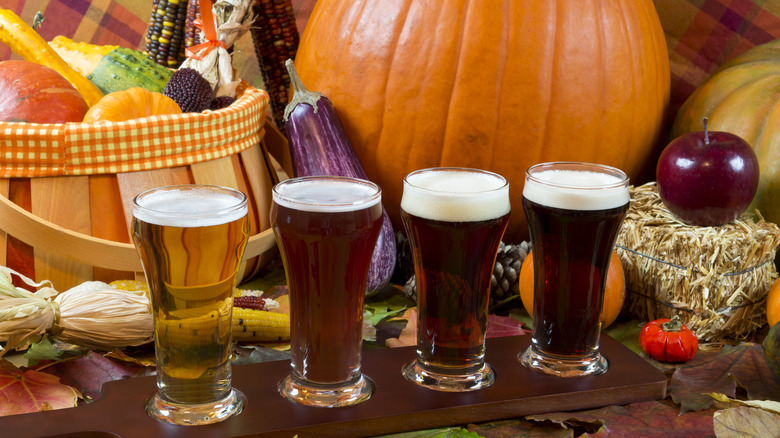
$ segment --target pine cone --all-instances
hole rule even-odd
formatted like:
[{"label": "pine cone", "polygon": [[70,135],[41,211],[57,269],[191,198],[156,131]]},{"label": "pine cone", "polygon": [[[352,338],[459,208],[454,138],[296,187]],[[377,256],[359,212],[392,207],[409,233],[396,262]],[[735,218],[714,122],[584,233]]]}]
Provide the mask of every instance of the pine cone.
[{"label": "pine cone", "polygon": [[[529,242],[523,242],[520,244],[508,245],[501,241],[499,247],[495,267],[491,278],[490,293],[490,309],[494,309],[513,296],[519,296],[519,287],[518,280],[522,264],[531,248]],[[404,292],[406,296],[416,300],[416,284],[415,277],[413,274],[404,285]]]},{"label": "pine cone", "polygon": [[492,309],[499,307],[505,302],[515,296],[519,296],[519,285],[518,280],[522,264],[527,255],[530,250],[530,246],[529,242],[523,242],[519,244],[506,244],[501,241],[499,248],[495,266],[491,279],[490,294],[490,302],[489,307]]}]

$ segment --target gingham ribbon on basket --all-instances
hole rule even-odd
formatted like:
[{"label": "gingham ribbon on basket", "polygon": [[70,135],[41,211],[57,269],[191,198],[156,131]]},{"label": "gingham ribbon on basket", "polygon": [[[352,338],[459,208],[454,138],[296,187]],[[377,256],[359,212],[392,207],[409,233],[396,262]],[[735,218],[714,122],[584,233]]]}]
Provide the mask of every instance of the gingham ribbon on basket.
[{"label": "gingham ribbon on basket", "polygon": [[187,165],[229,156],[247,149],[260,142],[264,133],[264,122],[269,100],[266,92],[245,84],[242,94],[230,107],[216,111],[170,115],[160,115],[120,122],[41,124],[0,122],[0,178],[104,174],[149,170]]}]

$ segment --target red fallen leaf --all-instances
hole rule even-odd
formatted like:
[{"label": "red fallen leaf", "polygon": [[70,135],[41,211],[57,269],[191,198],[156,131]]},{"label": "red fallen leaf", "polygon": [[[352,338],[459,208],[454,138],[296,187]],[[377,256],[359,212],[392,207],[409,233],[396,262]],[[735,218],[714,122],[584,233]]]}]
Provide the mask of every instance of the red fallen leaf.
[{"label": "red fallen leaf", "polygon": [[527,420],[556,422],[572,429],[588,433],[590,437],[631,438],[636,437],[663,436],[667,438],[693,438],[714,437],[713,420],[714,409],[695,412],[690,412],[680,415],[677,406],[670,402],[664,400],[634,403],[622,406],[613,406],[576,412],[566,412],[526,416]]},{"label": "red fallen leaf", "polygon": [[123,362],[109,358],[91,351],[84,356],[51,364],[45,367],[44,372],[56,376],[64,383],[82,391],[85,400],[96,400],[100,398],[102,385],[109,381],[154,374],[154,368],[140,366],[129,362]]},{"label": "red fallen leaf", "polygon": [[[486,337],[496,337],[522,335],[531,332],[523,328],[523,323],[514,318],[488,314]],[[386,346],[393,348],[396,347],[417,345],[417,312],[416,308],[409,308],[402,315],[392,320],[405,319],[409,322],[401,332],[398,338],[390,338],[386,340]]]},{"label": "red fallen leaf", "polygon": [[735,399],[737,386],[745,390],[749,400],[771,400],[780,401],[780,386],[775,380],[765,360],[762,347],[754,343],[744,342],[735,347],[727,346],[718,352],[701,352],[690,362],[676,369],[672,376],[669,388],[669,392],[674,402],[679,404],[681,413],[709,408],[715,401],[708,393],[720,393]]},{"label": "red fallen leaf", "polygon": [[80,393],[75,389],[61,383],[59,378],[53,375],[33,370],[24,370],[17,368],[8,361],[2,360],[0,364],[0,416],[37,412],[47,410],[75,407]]},{"label": "red fallen leaf", "polygon": [[531,331],[524,328],[524,324],[520,321],[510,316],[502,316],[491,314],[488,315],[487,330],[486,336],[489,338],[508,336],[522,335],[531,333]]}]

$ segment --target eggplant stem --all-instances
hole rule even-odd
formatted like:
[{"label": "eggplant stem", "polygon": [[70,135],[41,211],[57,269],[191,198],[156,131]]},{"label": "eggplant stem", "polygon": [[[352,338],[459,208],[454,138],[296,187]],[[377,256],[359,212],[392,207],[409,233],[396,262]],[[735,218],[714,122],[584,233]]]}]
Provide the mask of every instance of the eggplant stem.
[{"label": "eggplant stem", "polygon": [[298,104],[307,104],[313,107],[314,113],[318,111],[317,101],[321,98],[326,96],[323,93],[311,91],[304,86],[299,77],[296,70],[292,59],[286,59],[285,66],[289,74],[294,93],[293,97],[286,106],[283,117],[284,121],[287,121],[290,114]]}]

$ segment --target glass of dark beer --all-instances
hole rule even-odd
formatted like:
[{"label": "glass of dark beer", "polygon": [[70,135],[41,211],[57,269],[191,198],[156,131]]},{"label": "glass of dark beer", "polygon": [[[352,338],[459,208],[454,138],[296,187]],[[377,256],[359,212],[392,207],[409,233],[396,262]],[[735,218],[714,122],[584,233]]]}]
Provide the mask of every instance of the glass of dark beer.
[{"label": "glass of dark beer", "polygon": [[221,421],[241,412],[245,403],[243,394],[231,387],[231,324],[233,291],[249,232],[247,198],[241,191],[223,187],[196,185],[184,185],[153,189],[139,194],[133,201],[132,233],[150,289],[155,332],[155,348],[158,391],[147,401],[146,412],[159,421],[183,425],[200,425]]},{"label": "glass of dark beer", "polygon": [[402,219],[410,242],[415,269],[418,313],[417,358],[404,367],[403,374],[409,380],[429,389],[454,392],[476,390],[491,385],[495,379],[494,370],[484,361],[490,283],[499,245],[509,220],[510,208],[507,180],[498,174],[482,170],[459,168],[433,168],[415,171],[405,177],[401,208]]},{"label": "glass of dark beer", "polygon": [[521,354],[520,359],[527,368],[562,377],[575,377],[601,374],[608,370],[608,361],[599,351],[602,304],[610,259],[618,232],[629,206],[628,178],[624,172],[604,165],[570,162],[536,164],[527,170],[523,195],[523,206],[529,226],[533,251],[534,283],[533,330],[531,346]]},{"label": "glass of dark beer", "polygon": [[336,407],[352,405],[367,400],[374,392],[374,383],[361,373],[361,356],[363,325],[363,306],[370,260],[380,232],[382,220],[381,191],[376,184],[360,179],[327,176],[292,178],[276,185],[272,192],[271,222],[282,258],[288,283],[291,309],[291,373],[280,382],[278,389],[284,398],[303,405],[319,407]]}]

